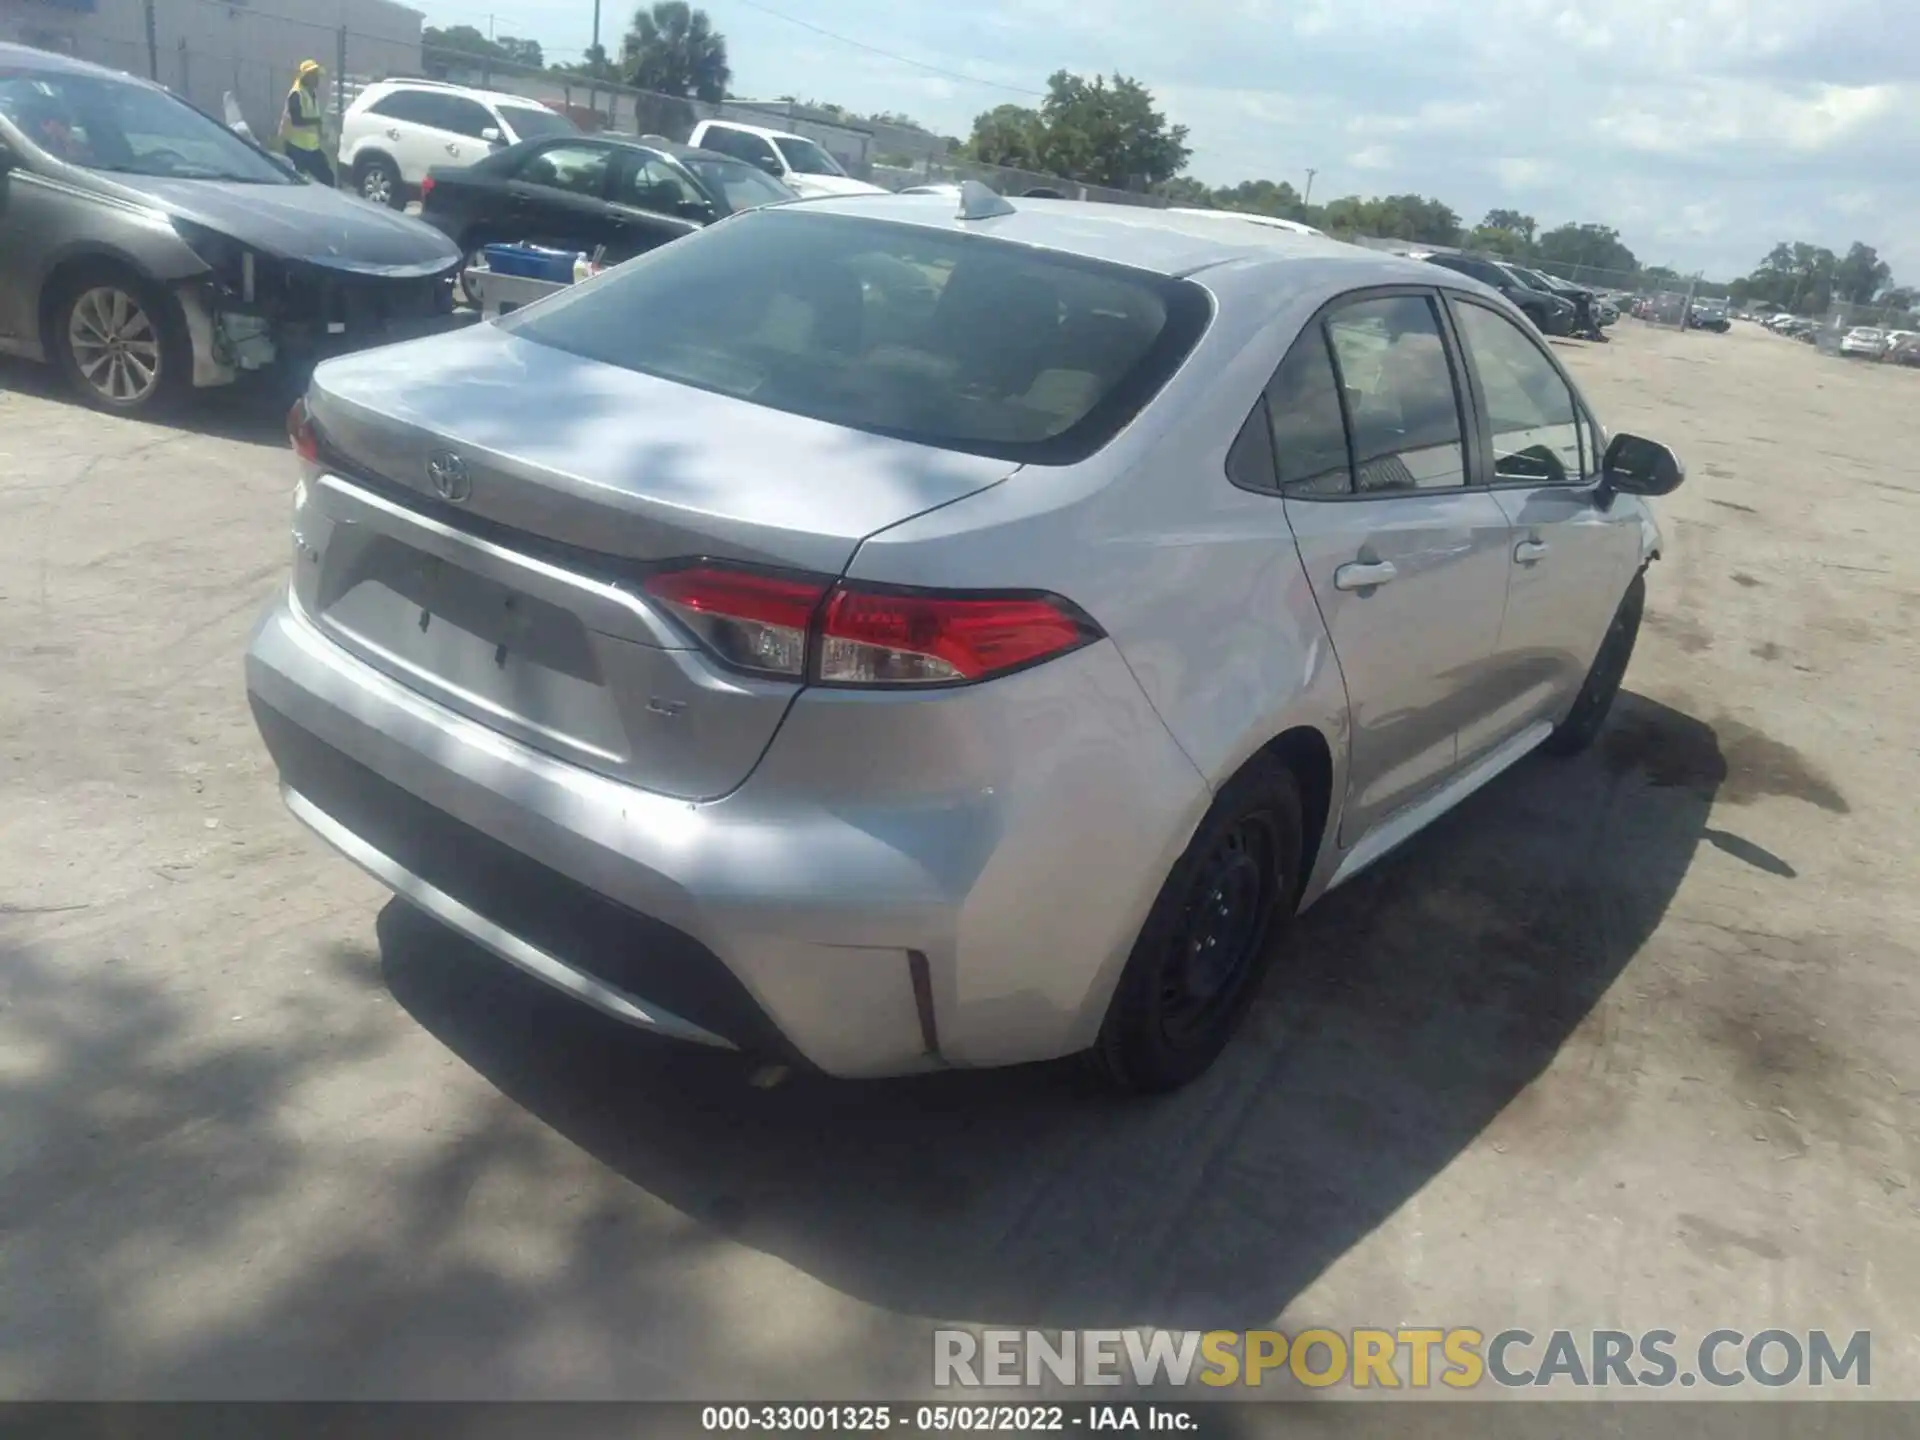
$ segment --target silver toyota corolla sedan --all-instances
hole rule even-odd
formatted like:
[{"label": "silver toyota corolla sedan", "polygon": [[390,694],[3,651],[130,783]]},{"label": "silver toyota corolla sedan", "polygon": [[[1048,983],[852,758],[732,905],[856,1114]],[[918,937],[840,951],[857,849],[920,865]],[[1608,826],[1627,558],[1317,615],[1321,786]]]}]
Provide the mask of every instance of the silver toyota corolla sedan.
[{"label": "silver toyota corolla sedan", "polygon": [[253,707],[295,815],[410,902],[530,974],[631,1025],[860,1077],[1089,1053],[1116,1084],[1151,1091],[1190,1080],[1228,1044],[1286,921],[1533,750],[1578,751],[1595,737],[1628,665],[1659,535],[1644,498],[1679,484],[1680,463],[1658,443],[1606,434],[1554,355],[1511,304],[1463,275],[1326,240],[1127,208],[998,198],[970,186],[966,195],[839,198],[742,214],[498,322],[326,363],[289,423],[302,468],[294,495],[292,584],[259,623],[246,664]]}]

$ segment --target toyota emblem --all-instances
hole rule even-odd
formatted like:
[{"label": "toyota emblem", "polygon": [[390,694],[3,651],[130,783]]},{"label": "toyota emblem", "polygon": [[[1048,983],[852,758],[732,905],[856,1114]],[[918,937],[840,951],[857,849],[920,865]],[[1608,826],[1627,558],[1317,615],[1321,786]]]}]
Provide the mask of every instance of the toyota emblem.
[{"label": "toyota emblem", "polygon": [[466,463],[457,453],[442,450],[431,453],[427,461],[427,472],[435,494],[442,499],[451,503],[464,503],[471,495],[471,480]]}]

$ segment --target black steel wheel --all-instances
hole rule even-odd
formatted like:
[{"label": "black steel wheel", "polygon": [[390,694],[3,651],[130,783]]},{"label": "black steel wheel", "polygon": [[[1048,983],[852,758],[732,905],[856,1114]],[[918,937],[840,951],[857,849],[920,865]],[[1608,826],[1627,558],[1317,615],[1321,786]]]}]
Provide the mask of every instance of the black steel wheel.
[{"label": "black steel wheel", "polygon": [[1104,1080],[1128,1092],[1157,1092],[1178,1088],[1206,1070],[1226,1047],[1251,1005],[1279,935],[1286,927],[1299,893],[1302,840],[1300,788],[1293,774],[1279,762],[1262,755],[1223,788],[1157,897],[1123,972],[1091,1058]]},{"label": "black steel wheel", "polygon": [[1542,747],[1550,754],[1565,756],[1577,754],[1591,746],[1603,726],[1621,686],[1634,649],[1643,614],[1645,599],[1644,574],[1633,578],[1594,659],[1580,693],[1566,718],[1557,726]]}]

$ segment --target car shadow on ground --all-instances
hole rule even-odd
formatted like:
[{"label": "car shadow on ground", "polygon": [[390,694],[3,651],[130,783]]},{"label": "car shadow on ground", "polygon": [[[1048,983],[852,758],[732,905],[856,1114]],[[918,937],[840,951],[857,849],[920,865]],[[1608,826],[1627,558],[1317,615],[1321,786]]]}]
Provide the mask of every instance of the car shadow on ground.
[{"label": "car shadow on ground", "polygon": [[[246,443],[282,446],[286,443],[286,418],[289,407],[306,389],[314,365],[308,363],[243,375],[231,385],[195,390],[174,403],[132,418],[164,428]],[[54,367],[9,357],[0,357],[0,393],[11,391],[71,406],[78,420],[94,413]],[[470,310],[460,310],[437,321],[424,333],[445,333],[477,322],[478,316]]]},{"label": "car shadow on ground", "polygon": [[[247,377],[231,386],[195,391],[176,404],[128,419],[169,429],[244,443],[278,446],[286,445],[286,412],[303,387],[301,381],[284,377],[259,375]],[[27,395],[70,407],[76,421],[85,421],[97,413],[70,389],[55,368],[14,359],[0,359],[0,391]],[[102,416],[103,421],[121,418]]]},{"label": "car shadow on ground", "polygon": [[[1703,838],[1727,766],[1712,727],[1658,702],[1625,694],[1597,751],[1570,762],[1535,756],[1477,795],[1394,857],[1318,904],[1294,929],[1247,1029],[1213,1072],[1173,1097],[1133,1102],[1105,1096],[1071,1063],[858,1084],[801,1076],[770,1090],[750,1086],[746,1061],[641,1036],[544,989],[395,901],[377,925],[386,981],[398,1003],[505,1095],[644,1190],[739,1242],[778,1256],[841,1291],[901,1313],[1061,1327],[1148,1324],[1213,1328],[1264,1322],[1419,1189],[1529,1088],[1656,928]],[[1564,1125],[1566,1114],[1522,1105],[1502,1125]]]}]

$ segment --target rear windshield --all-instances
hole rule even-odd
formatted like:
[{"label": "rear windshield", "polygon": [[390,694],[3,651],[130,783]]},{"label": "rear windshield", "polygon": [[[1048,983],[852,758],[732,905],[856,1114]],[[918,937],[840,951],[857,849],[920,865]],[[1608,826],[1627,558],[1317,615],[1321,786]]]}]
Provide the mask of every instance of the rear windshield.
[{"label": "rear windshield", "polygon": [[544,107],[528,106],[503,106],[500,113],[520,140],[524,140],[556,135],[579,134],[579,128],[571,119]]},{"label": "rear windshield", "polygon": [[747,212],[618,268],[605,278],[498,323],[525,338],[581,356],[836,424],[949,449],[1039,464],[1069,464],[1098,450],[1154,397],[1206,329],[1211,301],[1193,283],[994,239],[842,215],[778,208]]}]

